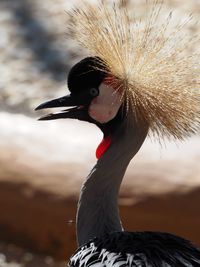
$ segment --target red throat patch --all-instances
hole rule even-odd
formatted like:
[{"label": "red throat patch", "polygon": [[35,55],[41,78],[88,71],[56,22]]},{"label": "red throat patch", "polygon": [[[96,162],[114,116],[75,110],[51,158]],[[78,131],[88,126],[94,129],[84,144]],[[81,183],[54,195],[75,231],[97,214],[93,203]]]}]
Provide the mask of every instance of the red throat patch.
[{"label": "red throat patch", "polygon": [[102,141],[97,148],[96,153],[96,158],[98,159],[102,158],[101,157],[107,150],[111,144],[112,140],[111,136],[107,136],[105,139],[104,137]]}]

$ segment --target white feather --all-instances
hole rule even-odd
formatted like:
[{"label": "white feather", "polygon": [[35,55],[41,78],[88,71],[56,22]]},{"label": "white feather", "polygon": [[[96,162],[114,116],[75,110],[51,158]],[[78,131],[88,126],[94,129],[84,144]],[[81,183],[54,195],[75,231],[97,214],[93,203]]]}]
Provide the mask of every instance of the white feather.
[{"label": "white feather", "polygon": [[[142,259],[144,259],[144,255],[136,254],[137,255],[132,255],[128,253],[125,253],[126,257],[123,257],[121,253],[116,253],[110,252],[105,249],[101,249],[101,251],[98,250],[98,249],[93,242],[91,243],[90,243],[89,247],[85,246],[84,246],[72,257],[70,261],[69,266],[90,267],[120,267],[124,266],[129,267],[134,266],[141,267],[141,260],[133,259],[136,257],[141,256]],[[93,258],[93,262],[92,260],[87,266],[88,262]]]}]

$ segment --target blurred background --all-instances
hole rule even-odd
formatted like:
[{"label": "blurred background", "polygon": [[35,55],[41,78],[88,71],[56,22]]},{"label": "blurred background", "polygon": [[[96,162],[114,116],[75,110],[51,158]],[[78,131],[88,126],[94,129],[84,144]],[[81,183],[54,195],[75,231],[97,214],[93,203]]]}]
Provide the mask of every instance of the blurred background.
[{"label": "blurred background", "polygon": [[[100,132],[94,126],[74,121],[37,122],[36,118],[41,115],[33,111],[36,106],[46,100],[66,94],[67,90],[66,80],[68,71],[72,65],[85,55],[74,41],[70,39],[66,32],[66,26],[68,22],[66,11],[80,1],[54,0],[0,0],[0,178],[0,267],[44,267],[48,266],[57,267],[65,266],[67,260],[76,248],[75,223],[76,206],[81,183],[95,162],[95,150],[102,137]],[[184,143],[172,144],[168,143],[163,147],[147,139],[142,149],[130,166],[122,187],[119,200],[121,215],[126,230],[147,230],[168,231],[185,237],[200,245],[200,168],[199,164],[200,156],[200,136],[194,136]],[[186,15],[192,13],[198,21],[200,13],[200,0],[165,0],[167,10],[176,10],[178,18],[182,19]],[[142,12],[144,8],[144,1],[126,0],[125,4]],[[200,29],[198,24],[193,23],[189,25],[187,29],[191,35],[199,34]]]}]

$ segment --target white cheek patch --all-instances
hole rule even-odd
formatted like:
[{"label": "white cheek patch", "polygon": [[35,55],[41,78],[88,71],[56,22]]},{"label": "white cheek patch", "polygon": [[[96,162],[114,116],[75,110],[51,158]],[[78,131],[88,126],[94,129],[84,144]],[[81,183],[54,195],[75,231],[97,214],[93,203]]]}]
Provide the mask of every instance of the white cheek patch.
[{"label": "white cheek patch", "polygon": [[122,103],[121,99],[122,97],[120,93],[115,89],[109,85],[102,83],[99,88],[99,95],[95,98],[92,101],[89,108],[89,115],[95,120],[101,123],[106,123],[111,120],[116,116],[119,109]]}]

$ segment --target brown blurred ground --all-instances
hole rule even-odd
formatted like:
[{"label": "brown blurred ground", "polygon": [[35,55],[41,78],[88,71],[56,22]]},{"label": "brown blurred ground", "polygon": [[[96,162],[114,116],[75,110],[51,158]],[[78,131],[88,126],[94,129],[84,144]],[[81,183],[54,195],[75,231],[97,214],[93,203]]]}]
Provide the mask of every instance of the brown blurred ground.
[{"label": "brown blurred ground", "polygon": [[[75,224],[69,221],[75,220],[76,204],[81,183],[95,162],[94,153],[96,147],[101,138],[99,132],[91,126],[85,126],[66,122],[47,124],[42,124],[33,119],[19,115],[13,115],[20,113],[30,117],[36,116],[33,111],[34,107],[44,100],[65,94],[67,72],[74,62],[82,57],[82,53],[73,41],[65,34],[67,19],[65,12],[73,2],[79,1],[49,0],[43,2],[36,0],[1,0],[0,5],[0,29],[1,33],[0,46],[0,128],[0,240],[24,246],[32,250],[52,255],[58,258],[67,259],[75,249]],[[194,241],[200,245],[200,222],[199,207],[200,199],[199,138],[192,138],[183,148],[169,145],[167,150],[154,149],[154,144],[147,143],[130,168],[123,186],[120,197],[120,208],[125,228],[131,230],[154,230],[167,231],[182,235]],[[169,0],[165,2],[169,10],[173,9],[177,10],[177,18],[193,12],[197,20],[200,13],[200,0]],[[61,266],[49,260],[45,264],[45,257],[39,259],[35,256],[38,263],[27,261],[24,266],[30,267]],[[199,33],[199,26],[191,23],[187,29],[191,35]],[[0,254],[8,255],[9,245],[1,245]],[[139,13],[143,10],[142,1],[137,0],[135,5]],[[16,256],[14,251],[12,261],[21,262],[23,257]],[[131,8],[133,1],[127,1]],[[88,135],[87,141],[83,138]]]}]

